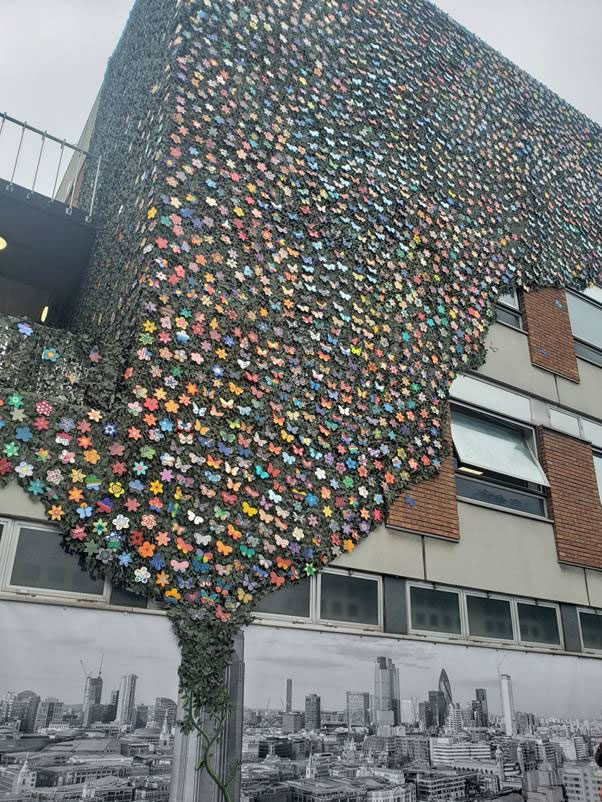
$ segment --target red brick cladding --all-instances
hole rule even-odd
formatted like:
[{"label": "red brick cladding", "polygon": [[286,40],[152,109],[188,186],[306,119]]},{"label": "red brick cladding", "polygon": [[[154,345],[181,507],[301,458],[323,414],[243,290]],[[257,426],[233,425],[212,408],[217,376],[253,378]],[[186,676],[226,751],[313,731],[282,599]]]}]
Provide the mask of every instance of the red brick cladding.
[{"label": "red brick cladding", "polygon": [[580,382],[565,292],[555,288],[544,288],[521,293],[521,309],[528,336],[531,364],[575,382]]},{"label": "red brick cladding", "polygon": [[602,507],[598,491],[591,446],[587,443],[569,436],[540,427],[537,433],[540,458],[550,484],[549,513],[554,520],[554,529],[559,562],[602,569]]},{"label": "red brick cladding", "polygon": [[[453,462],[453,457],[449,456],[443,460],[439,473],[434,477],[412,486],[393,502],[389,510],[388,525],[410,531],[456,541],[460,539],[458,512],[456,497],[456,487]],[[451,443],[451,434],[448,422],[446,429],[446,437]]]}]

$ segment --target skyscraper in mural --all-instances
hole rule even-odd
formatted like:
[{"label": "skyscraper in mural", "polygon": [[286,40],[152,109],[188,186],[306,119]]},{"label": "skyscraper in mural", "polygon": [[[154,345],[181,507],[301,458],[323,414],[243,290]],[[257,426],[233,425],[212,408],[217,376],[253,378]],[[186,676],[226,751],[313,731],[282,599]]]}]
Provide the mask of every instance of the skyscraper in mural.
[{"label": "skyscraper in mural", "polygon": [[481,722],[480,726],[487,727],[489,724],[488,710],[487,695],[486,689],[480,688],[476,688],[476,702],[478,703],[480,716],[481,716]]},{"label": "skyscraper in mural", "polygon": [[447,716],[451,704],[453,700],[451,686],[446,670],[442,668],[439,679],[439,691],[443,694],[444,710],[444,715]]},{"label": "skyscraper in mural", "polygon": [[369,725],[370,713],[370,702],[369,693],[365,692],[358,692],[346,691],[346,717],[348,727],[365,727]]},{"label": "skyscraper in mural", "polygon": [[95,719],[94,717],[101,702],[103,685],[102,678],[99,673],[98,677],[87,676],[84,689],[82,720],[83,726],[89,726]]},{"label": "skyscraper in mural", "polygon": [[511,676],[507,674],[502,674],[500,678],[500,687],[502,706],[502,712],[504,720],[504,730],[507,736],[511,736],[516,735],[516,729],[515,714]]},{"label": "skyscraper in mural", "polygon": [[374,679],[374,689],[372,718],[374,723],[386,725],[398,725],[400,720],[399,707],[399,672],[391,659],[383,656],[378,656],[376,660]]},{"label": "skyscraper in mural", "polygon": [[116,720],[120,727],[124,727],[133,725],[135,706],[135,693],[136,689],[137,675],[133,674],[128,674],[121,677],[118,701]]},{"label": "skyscraper in mural", "polygon": [[305,697],[305,729],[311,731],[318,731],[321,726],[321,697],[313,692]]}]

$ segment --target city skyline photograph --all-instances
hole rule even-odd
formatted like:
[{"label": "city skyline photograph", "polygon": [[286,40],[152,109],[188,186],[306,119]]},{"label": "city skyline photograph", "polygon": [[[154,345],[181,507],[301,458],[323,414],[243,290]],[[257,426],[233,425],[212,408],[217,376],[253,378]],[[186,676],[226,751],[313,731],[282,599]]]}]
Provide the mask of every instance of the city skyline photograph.
[{"label": "city skyline photograph", "polygon": [[437,690],[441,671],[445,669],[450,681],[454,701],[463,705],[474,699],[475,689],[484,688],[487,692],[490,714],[500,716],[502,712],[499,676],[505,674],[511,677],[515,709],[546,717],[594,719],[602,717],[602,697],[599,680],[599,665],[595,660],[550,654],[440,643],[425,643],[409,640],[255,626],[247,629],[245,640],[245,707],[264,709],[269,698],[272,709],[284,709],[287,677],[292,679],[292,709],[303,711],[307,694],[315,693],[320,695],[322,710],[345,710],[347,691],[373,693],[376,657],[383,656],[391,659],[399,672],[399,692],[401,700],[411,699],[418,703],[426,699],[429,691]]},{"label": "city skyline photograph", "polygon": [[135,694],[136,703],[153,704],[156,697],[177,698],[179,654],[169,622],[164,616],[109,611],[15,602],[0,606],[0,699],[9,691],[31,690],[43,697],[56,697],[69,705],[82,704],[87,674],[96,677],[102,659],[102,702],[108,702],[111,691],[120,689],[121,677],[128,674],[137,674]]}]

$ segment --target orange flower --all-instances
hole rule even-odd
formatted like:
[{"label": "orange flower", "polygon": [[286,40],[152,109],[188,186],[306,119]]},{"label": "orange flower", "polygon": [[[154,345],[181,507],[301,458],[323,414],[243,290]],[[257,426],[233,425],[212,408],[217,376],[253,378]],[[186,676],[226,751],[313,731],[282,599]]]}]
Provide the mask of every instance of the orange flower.
[{"label": "orange flower", "polygon": [[138,549],[139,554],[143,557],[148,558],[152,557],[154,553],[155,549],[155,545],[148,541],[144,541]]},{"label": "orange flower", "polygon": [[47,514],[50,519],[54,521],[60,520],[65,515],[63,508],[59,505],[54,505],[48,510]]},{"label": "orange flower", "polygon": [[177,600],[181,599],[181,595],[176,588],[172,588],[164,594],[166,598],[170,597],[173,598]]},{"label": "orange flower", "polygon": [[68,496],[69,500],[79,502],[83,499],[83,492],[80,488],[72,487],[69,491]]},{"label": "orange flower", "polygon": [[350,539],[345,539],[343,542],[343,547],[346,551],[351,552],[355,547],[355,546],[354,542]]},{"label": "orange flower", "polygon": [[170,538],[166,532],[159,532],[155,537],[156,542],[160,546],[166,546],[170,542]]},{"label": "orange flower", "polygon": [[156,575],[156,584],[163,587],[169,583],[169,576],[166,572],[162,571]]}]

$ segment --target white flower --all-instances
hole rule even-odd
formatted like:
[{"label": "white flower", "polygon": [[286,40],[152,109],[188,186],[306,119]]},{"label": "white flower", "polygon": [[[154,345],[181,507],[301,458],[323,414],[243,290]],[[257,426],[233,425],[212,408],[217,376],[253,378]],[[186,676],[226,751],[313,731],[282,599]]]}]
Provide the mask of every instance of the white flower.
[{"label": "white flower", "polygon": [[323,468],[317,468],[315,472],[316,477],[321,480],[322,480],[326,477],[326,473]]},{"label": "white flower", "polygon": [[129,528],[129,518],[119,513],[113,520],[113,524],[116,530],[120,530]]},{"label": "white flower", "polygon": [[16,473],[22,478],[29,477],[33,475],[33,465],[29,464],[23,461],[17,465],[15,469]]},{"label": "white flower", "polygon": [[292,532],[292,536],[298,541],[300,541],[304,539],[304,533],[301,527],[295,527]]},{"label": "white flower", "polygon": [[141,582],[146,584],[151,576],[149,571],[145,566],[140,568],[136,569],[134,573],[136,582]]}]

